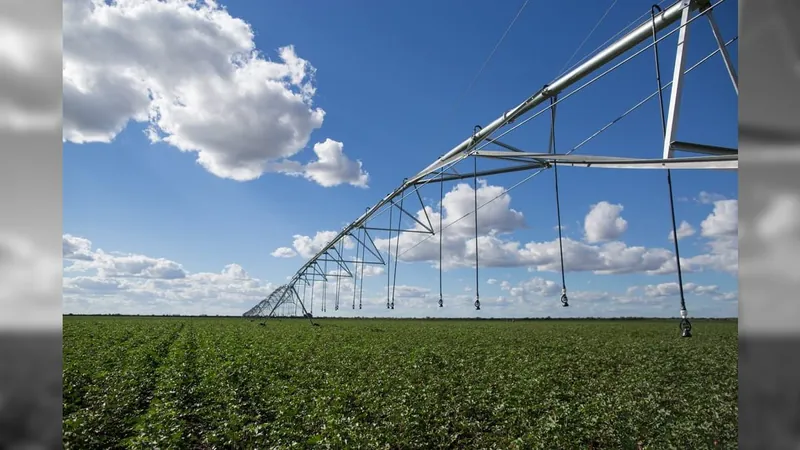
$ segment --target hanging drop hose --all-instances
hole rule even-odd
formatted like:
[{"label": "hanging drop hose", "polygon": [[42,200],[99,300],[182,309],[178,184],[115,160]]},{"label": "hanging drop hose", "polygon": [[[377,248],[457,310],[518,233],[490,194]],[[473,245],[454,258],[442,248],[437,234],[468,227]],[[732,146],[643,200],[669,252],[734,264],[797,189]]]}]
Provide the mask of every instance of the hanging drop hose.
[{"label": "hanging drop hose", "polygon": [[[359,310],[363,309],[362,308],[363,292],[364,276],[364,272],[366,248],[366,239],[364,239],[364,243],[362,251],[362,256],[360,272],[361,283],[359,289]],[[366,228],[366,219],[362,227],[363,232],[362,237],[369,237],[368,232]],[[364,210],[369,212],[369,206]]]},{"label": "hanging drop hose", "polygon": [[[391,309],[394,309],[395,303],[395,295],[397,272],[399,260],[399,239],[401,235],[401,231],[403,206],[404,196],[402,196],[400,200],[398,216],[398,225],[397,229],[398,231],[396,240],[395,253],[395,262],[393,280],[392,284],[391,305]],[[408,179],[403,179],[403,183],[404,185]]]},{"label": "hanging drop hose", "polygon": [[439,230],[439,292],[440,296],[438,304],[440,308],[443,307],[443,294],[442,270],[443,237],[443,208],[444,186],[444,169],[441,170],[440,191],[440,207]]},{"label": "hanging drop hose", "polygon": [[[304,306],[306,302],[306,291],[308,283],[307,277],[304,277],[303,292],[303,297],[302,302]],[[296,306],[298,305],[295,305],[295,315],[297,314],[297,310]]]},{"label": "hanging drop hose", "polygon": [[[671,174],[671,170],[667,168],[667,180],[669,195],[673,239],[676,258],[676,263],[678,279],[680,300],[680,314],[681,318],[679,325],[682,337],[692,337],[691,331],[692,327],[688,317],[688,313],[686,308],[678,242],[676,216],[675,211],[673,189]],[[666,127],[666,120],[664,116],[664,104],[660,71],[660,65],[657,41],[657,32],[655,23],[656,11],[662,12],[661,6],[653,5],[651,9],[652,33],[654,44],[654,52],[658,90],[661,122],[663,135],[665,139],[667,134]]]},{"label": "hanging drop hose", "polygon": [[[364,263],[366,247],[363,245],[362,253],[362,257],[360,271],[359,299],[358,308],[359,310],[362,309],[363,292],[364,276],[364,268],[365,264]],[[364,231],[364,235],[366,235],[366,231]],[[355,286],[354,289],[355,291]]]},{"label": "hanging drop hose", "polygon": [[[353,272],[352,276],[353,280],[353,288],[352,307],[353,311],[355,308],[357,291],[358,281],[358,265],[356,265]],[[358,229],[356,237],[356,253],[355,258],[356,264],[358,264],[360,247],[360,229]]]},{"label": "hanging drop hose", "polygon": [[[562,286],[562,293],[560,299],[563,307],[569,307],[565,278],[565,274],[562,231],[560,207],[559,182],[558,179],[558,164],[553,162],[555,191],[557,214],[557,220],[559,247],[560,263]],[[556,154],[556,148],[555,125],[556,119],[557,95],[550,97],[551,111],[551,124],[549,148],[549,153]]]},{"label": "hanging drop hose", "polygon": [[327,292],[328,278],[327,280],[328,272],[328,264],[329,254],[326,253],[326,258],[324,262],[324,268],[323,266],[324,273],[323,282],[324,280],[323,289],[323,296],[322,311],[327,313]]},{"label": "hanging drop hose", "polygon": [[[353,292],[352,309],[355,310],[357,290],[356,289],[358,285],[358,271],[359,267],[356,265],[353,272]],[[356,241],[356,264],[358,264],[359,260],[360,243],[362,238],[361,234],[362,230],[360,228],[357,230]]]},{"label": "hanging drop hose", "polygon": [[[340,295],[341,277],[342,267],[340,266],[337,271],[336,284],[336,293],[335,297],[334,306],[335,311],[339,311]],[[339,257],[342,258],[343,244],[344,239],[339,240]]]},{"label": "hanging drop hose", "polygon": [[313,312],[314,302],[315,297],[314,290],[316,282],[316,274],[312,272],[311,293],[311,300],[310,309],[309,313],[313,316]]},{"label": "hanging drop hose", "polygon": [[[475,268],[476,298],[474,305],[476,310],[480,310],[479,279],[479,254],[478,231],[478,209],[477,192],[478,188],[477,183],[477,154],[473,155],[474,167],[473,183],[474,195],[474,206],[475,242],[475,261],[476,263]],[[478,124],[474,128],[474,132],[473,139],[482,128]]]},{"label": "hanging drop hose", "polygon": [[388,244],[387,248],[388,252],[388,257],[386,262],[387,282],[387,304],[386,302],[387,309],[390,309],[390,302],[391,272],[391,237],[392,235],[391,226],[393,222],[393,213],[394,205],[391,201],[389,212],[388,238]]}]

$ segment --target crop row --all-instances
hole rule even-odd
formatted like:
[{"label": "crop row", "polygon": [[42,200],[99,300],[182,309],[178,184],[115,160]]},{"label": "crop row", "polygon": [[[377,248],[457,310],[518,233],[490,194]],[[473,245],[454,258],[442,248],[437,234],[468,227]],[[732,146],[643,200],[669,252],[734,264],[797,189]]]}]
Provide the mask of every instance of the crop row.
[{"label": "crop row", "polygon": [[86,317],[65,321],[65,384],[72,380],[75,392],[90,393],[81,399],[65,398],[65,443],[76,448],[304,448],[314,444],[331,448],[583,448],[595,441],[607,448],[680,448],[735,447],[737,438],[737,339],[735,323],[700,323],[694,339],[678,339],[674,322],[527,322],[323,321],[321,327],[310,327],[306,321],[267,321],[267,326],[241,319],[117,319],[99,327]]}]

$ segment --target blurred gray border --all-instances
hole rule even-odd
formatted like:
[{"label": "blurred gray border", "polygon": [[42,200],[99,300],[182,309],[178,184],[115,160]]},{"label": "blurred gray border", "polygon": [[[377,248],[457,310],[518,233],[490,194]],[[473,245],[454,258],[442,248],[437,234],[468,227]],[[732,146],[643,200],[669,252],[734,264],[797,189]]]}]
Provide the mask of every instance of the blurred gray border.
[{"label": "blurred gray border", "polygon": [[[740,122],[739,216],[740,240],[739,416],[740,449],[800,449],[800,301],[797,296],[800,279],[789,275],[799,254],[787,251],[779,254],[754,232],[754,225],[763,212],[771,194],[800,194],[800,158],[795,156],[800,150],[800,29],[800,3],[796,0],[739,0]],[[778,244],[793,247],[800,242],[800,233],[792,230],[781,236]],[[762,268],[769,266],[787,268],[782,275],[771,275]],[[768,150],[774,157],[764,156]],[[788,157],[782,162],[784,152]]]},{"label": "blurred gray border", "polygon": [[[60,39],[62,28],[62,5],[60,0],[4,0],[0,12],[0,26],[20,41],[4,39],[0,55],[26,59],[30,64],[24,63],[15,65],[0,57],[0,179],[0,232],[21,237],[38,248],[37,257],[60,260],[62,251],[62,136],[60,120],[62,84]],[[0,448],[61,448],[62,398],[62,330],[38,331],[26,327],[32,315],[53,315],[51,323],[60,323],[61,292],[56,285],[52,291],[35,298],[25,298],[10,304],[0,304],[5,321],[19,324],[13,332],[4,327],[0,328]],[[31,123],[20,125],[9,120],[9,110],[35,118]],[[0,252],[6,264],[14,265],[14,254]],[[15,280],[25,285],[29,280]]]}]

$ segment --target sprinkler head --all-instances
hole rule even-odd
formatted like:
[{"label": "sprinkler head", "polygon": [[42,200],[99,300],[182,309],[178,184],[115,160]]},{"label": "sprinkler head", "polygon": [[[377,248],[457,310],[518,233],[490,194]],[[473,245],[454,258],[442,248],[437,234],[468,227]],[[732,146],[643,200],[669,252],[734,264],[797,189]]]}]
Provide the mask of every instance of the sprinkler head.
[{"label": "sprinkler head", "polygon": [[690,322],[688,318],[688,315],[685,310],[681,310],[681,315],[682,317],[680,321],[679,326],[681,330],[681,337],[688,338],[692,337],[691,329],[692,327]]},{"label": "sprinkler head", "polygon": [[569,307],[568,298],[566,294],[567,293],[562,293],[560,300],[562,304],[562,307]]},{"label": "sprinkler head", "polygon": [[443,307],[443,300],[440,296],[439,302],[438,300],[438,304],[440,308]]}]

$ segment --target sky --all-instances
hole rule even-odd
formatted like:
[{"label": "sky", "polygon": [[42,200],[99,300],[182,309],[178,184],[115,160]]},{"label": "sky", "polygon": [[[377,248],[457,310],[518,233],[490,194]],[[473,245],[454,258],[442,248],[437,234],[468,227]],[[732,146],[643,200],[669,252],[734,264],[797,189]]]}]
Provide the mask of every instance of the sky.
[{"label": "sky", "polygon": [[[488,4],[475,1],[343,2],[206,2],[128,0],[109,3],[69,0],[64,3],[63,136],[63,308],[65,313],[178,314],[242,314],[283,283],[343,226],[472,133],[473,127],[501,116],[649,10],[634,0],[595,3],[530,1],[482,72],[481,67],[524,2]],[[326,314],[321,311],[321,288],[306,302],[316,316],[463,317],[677,316],[679,301],[666,172],[562,168],[559,173],[566,281],[571,307],[562,309],[553,171],[546,171],[511,189],[532,173],[517,173],[478,179],[479,204],[499,197],[478,212],[480,311],[475,311],[474,217],[456,220],[473,209],[472,179],[445,184],[443,200],[437,184],[420,189],[429,216],[436,226],[442,205],[445,225],[442,276],[445,308],[439,308],[438,236],[419,244],[420,235],[401,235],[395,310],[387,310],[387,272],[371,265],[364,282],[363,309],[352,309],[353,280],[340,282],[342,308],[334,311],[335,280],[328,290]],[[732,317],[738,315],[738,173],[682,170],[672,172],[686,302],[692,316]],[[556,150],[565,153],[657,89],[653,52],[649,51],[558,105]],[[718,54],[687,75],[678,130],[678,140],[737,147],[737,97]],[[660,158],[663,138],[656,98],[578,149],[579,154]],[[544,114],[502,139],[533,153],[547,151],[550,114]],[[692,23],[687,68],[717,48],[707,22]],[[714,12],[726,41],[737,34],[737,4],[726,1]],[[671,81],[677,32],[659,44],[662,83]],[[374,232],[377,247],[385,251],[389,243],[386,233]],[[413,196],[405,206],[414,214],[424,208]],[[372,226],[387,226],[384,214]],[[471,172],[470,160],[456,169]],[[786,211],[791,199],[774,208]],[[737,61],[736,42],[728,48]]]}]

